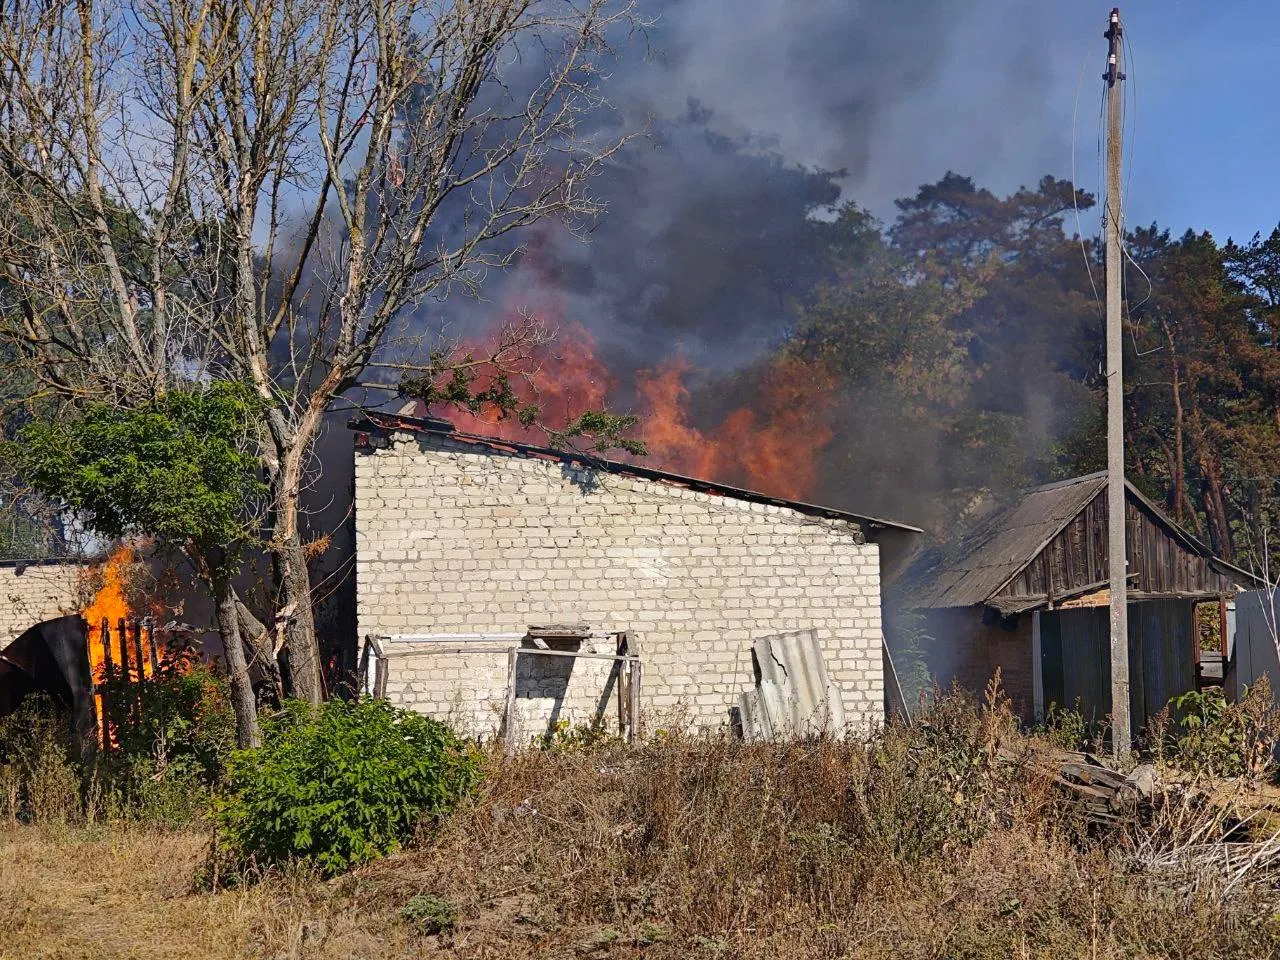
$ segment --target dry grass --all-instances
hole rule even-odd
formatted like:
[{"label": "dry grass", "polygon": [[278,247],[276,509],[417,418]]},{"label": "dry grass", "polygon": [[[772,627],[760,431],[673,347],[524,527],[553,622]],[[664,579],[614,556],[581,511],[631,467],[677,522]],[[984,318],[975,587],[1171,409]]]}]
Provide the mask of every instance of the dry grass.
[{"label": "dry grass", "polygon": [[[206,842],[202,836],[118,829],[12,828],[0,833],[0,957],[151,957],[396,958],[444,956],[506,960],[529,957],[767,958],[1204,958],[1278,955],[1280,931],[1270,903],[1273,884],[1242,885],[1225,901],[1208,885],[1167,884],[1116,850],[1133,848],[1133,836],[1090,837],[1032,765],[1007,761],[1025,746],[999,712],[956,708],[914,731],[892,731],[869,745],[825,742],[788,746],[746,746],[722,740],[665,740],[629,750],[608,745],[580,751],[529,752],[509,761],[494,755],[482,795],[407,852],[328,884],[295,876],[208,894],[194,889]],[[458,913],[454,931],[427,935],[399,917],[402,906],[420,894],[442,898]]]},{"label": "dry grass", "polygon": [[0,830],[0,958],[22,958],[166,960],[173,958],[308,957],[325,958],[418,956],[418,948],[404,931],[384,917],[356,916],[359,882],[351,880],[324,885],[300,876],[212,893],[198,891],[195,879],[200,872],[209,840],[206,834],[114,827],[11,827]]}]

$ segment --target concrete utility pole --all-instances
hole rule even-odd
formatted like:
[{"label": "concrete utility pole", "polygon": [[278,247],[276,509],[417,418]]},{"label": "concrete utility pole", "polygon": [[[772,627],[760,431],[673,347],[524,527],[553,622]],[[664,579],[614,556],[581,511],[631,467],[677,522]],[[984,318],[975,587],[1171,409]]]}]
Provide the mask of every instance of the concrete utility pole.
[{"label": "concrete utility pole", "polygon": [[1110,663],[1113,751],[1117,760],[1127,760],[1131,744],[1130,691],[1127,618],[1127,577],[1125,468],[1123,421],[1122,256],[1123,229],[1121,195],[1122,140],[1123,130],[1121,85],[1122,29],[1118,7],[1111,11],[1106,37],[1109,44],[1107,71],[1107,187],[1105,213],[1107,386],[1108,544],[1110,595]]}]

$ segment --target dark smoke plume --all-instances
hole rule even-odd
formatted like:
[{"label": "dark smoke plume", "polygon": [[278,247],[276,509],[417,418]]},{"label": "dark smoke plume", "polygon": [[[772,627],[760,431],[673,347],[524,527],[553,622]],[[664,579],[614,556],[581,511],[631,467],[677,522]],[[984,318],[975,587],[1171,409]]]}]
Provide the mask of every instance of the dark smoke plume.
[{"label": "dark smoke plume", "polygon": [[1058,69],[1048,11],[1008,1],[910,0],[873,4],[848,0],[681,0],[646,7],[655,22],[645,36],[627,40],[604,89],[616,109],[606,120],[614,130],[648,130],[647,136],[629,145],[594,186],[609,208],[583,241],[565,231],[543,229],[517,267],[489,278],[483,304],[450,304],[443,314],[456,320],[490,322],[496,304],[537,306],[553,288],[561,322],[585,326],[615,370],[645,367],[679,350],[700,367],[735,368],[776,342],[787,328],[791,298],[814,279],[818,244],[809,227],[838,201],[850,200],[889,220],[895,200],[954,168],[999,191],[1069,165],[1071,68]]}]

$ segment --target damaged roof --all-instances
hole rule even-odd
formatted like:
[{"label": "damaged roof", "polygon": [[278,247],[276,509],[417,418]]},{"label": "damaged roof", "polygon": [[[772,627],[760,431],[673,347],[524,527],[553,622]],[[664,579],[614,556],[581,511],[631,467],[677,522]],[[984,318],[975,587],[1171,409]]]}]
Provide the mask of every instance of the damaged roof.
[{"label": "damaged roof", "polygon": [[579,464],[590,469],[653,480],[707,493],[712,493],[735,499],[789,508],[803,514],[856,523],[871,529],[891,529],[916,534],[923,532],[920,528],[900,522],[772,496],[728,485],[572,451],[567,451],[459,431],[448,421],[435,418],[424,418],[378,412],[368,412],[348,422],[352,430],[376,433],[402,432],[447,435],[452,439],[527,456]]},{"label": "damaged roof", "polygon": [[[1057,537],[1108,487],[1105,471],[1030,489],[1017,501],[997,511],[956,540],[923,553],[907,573],[913,606],[920,608],[964,607],[987,604],[1003,609],[1028,609],[1051,599],[1048,595],[1038,596],[997,597],[1044,552]],[[1178,543],[1187,553],[1203,559],[1214,572],[1246,585],[1255,580],[1250,574],[1214,556],[1211,550],[1172,521],[1158,507],[1126,479],[1127,496],[1142,507],[1169,539]],[[1088,583],[1088,589],[1101,589],[1106,583]]]}]

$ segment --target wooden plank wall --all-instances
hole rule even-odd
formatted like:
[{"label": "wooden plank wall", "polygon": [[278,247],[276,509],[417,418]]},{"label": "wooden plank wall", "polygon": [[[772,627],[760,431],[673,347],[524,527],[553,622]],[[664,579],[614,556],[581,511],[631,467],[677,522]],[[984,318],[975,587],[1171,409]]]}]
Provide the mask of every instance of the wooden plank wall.
[{"label": "wooden plank wall", "polygon": [[[1175,696],[1195,689],[1196,638],[1192,600],[1164,599],[1129,604],[1130,707],[1134,731],[1139,730]],[[1102,607],[1073,609],[1041,613],[1042,671],[1045,703],[1080,710],[1091,723],[1101,722],[1111,711],[1109,672],[1109,611]]]},{"label": "wooden plank wall", "polygon": [[[1096,496],[996,597],[1047,597],[1051,600],[1066,593],[1101,583],[1108,579],[1107,518],[1106,496]],[[1175,595],[1234,594],[1237,585],[1212,569],[1207,559],[1185,546],[1153,515],[1130,497],[1127,503],[1127,535],[1129,570],[1133,575],[1129,589],[1146,594]]]}]

